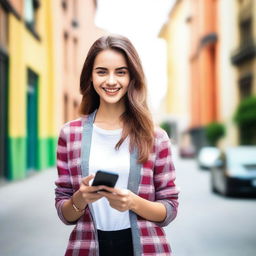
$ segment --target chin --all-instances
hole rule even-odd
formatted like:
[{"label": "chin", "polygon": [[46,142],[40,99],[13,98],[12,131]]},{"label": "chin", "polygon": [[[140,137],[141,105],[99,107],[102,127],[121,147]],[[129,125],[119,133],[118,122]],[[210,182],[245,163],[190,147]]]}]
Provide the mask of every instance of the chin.
[{"label": "chin", "polygon": [[120,103],[122,99],[118,98],[119,99],[103,99],[103,102],[106,104],[112,105],[115,104],[120,104]]}]

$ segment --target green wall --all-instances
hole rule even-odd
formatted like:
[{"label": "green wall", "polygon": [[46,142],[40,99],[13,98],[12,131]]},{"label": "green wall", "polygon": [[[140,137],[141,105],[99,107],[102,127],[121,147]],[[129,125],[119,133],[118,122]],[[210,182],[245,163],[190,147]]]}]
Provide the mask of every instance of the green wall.
[{"label": "green wall", "polygon": [[[8,138],[9,149],[8,170],[9,170],[7,178],[10,180],[15,180],[22,179],[27,177],[26,148],[26,138],[12,138]],[[49,168],[55,165],[56,149],[57,138],[46,138],[38,140],[38,148],[36,166],[35,171],[39,171],[43,169]]]}]

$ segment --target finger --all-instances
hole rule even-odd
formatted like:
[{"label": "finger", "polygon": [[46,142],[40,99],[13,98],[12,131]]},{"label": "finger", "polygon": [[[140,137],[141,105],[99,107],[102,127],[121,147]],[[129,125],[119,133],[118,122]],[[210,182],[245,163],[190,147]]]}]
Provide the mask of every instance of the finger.
[{"label": "finger", "polygon": [[92,186],[86,185],[82,183],[80,187],[80,191],[83,193],[91,193],[96,192],[100,189],[96,186]]},{"label": "finger", "polygon": [[120,200],[119,196],[115,194],[107,192],[102,191],[98,191],[98,195],[99,194],[107,198],[107,199],[114,200]]},{"label": "finger", "polygon": [[95,193],[99,191],[100,189],[100,187],[98,186],[87,186],[86,188],[86,192],[91,193]]},{"label": "finger", "polygon": [[104,196],[101,195],[96,193],[85,193],[82,195],[84,199],[85,199],[87,203],[90,203],[100,199]]},{"label": "finger", "polygon": [[101,189],[99,190],[105,190],[111,193],[115,193],[116,191],[116,189],[106,186],[102,185],[98,187]]},{"label": "finger", "polygon": [[91,179],[92,180],[94,178],[95,174],[92,174],[82,179],[82,182],[83,184],[88,186]]},{"label": "finger", "polygon": [[129,195],[129,190],[127,189],[111,188],[111,187],[102,186],[102,188],[114,194],[116,194],[121,196],[125,196]]}]

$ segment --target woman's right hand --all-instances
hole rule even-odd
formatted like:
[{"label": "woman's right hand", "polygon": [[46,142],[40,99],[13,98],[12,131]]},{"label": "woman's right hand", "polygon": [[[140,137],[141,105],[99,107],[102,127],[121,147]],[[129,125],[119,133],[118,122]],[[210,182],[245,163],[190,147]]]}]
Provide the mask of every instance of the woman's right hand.
[{"label": "woman's right hand", "polygon": [[73,195],[73,201],[76,206],[80,209],[85,209],[88,203],[92,203],[98,200],[104,196],[96,192],[99,190],[100,190],[100,186],[90,186],[89,183],[94,177],[96,175],[92,174],[82,179],[79,190]]}]

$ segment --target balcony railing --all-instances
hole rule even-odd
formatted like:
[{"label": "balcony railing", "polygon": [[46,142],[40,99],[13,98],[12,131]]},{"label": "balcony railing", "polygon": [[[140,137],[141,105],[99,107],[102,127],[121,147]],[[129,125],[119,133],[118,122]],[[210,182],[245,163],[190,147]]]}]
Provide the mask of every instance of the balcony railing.
[{"label": "balcony railing", "polygon": [[251,41],[247,43],[242,45],[236,50],[234,52],[231,57],[231,60],[232,64],[237,65],[239,65],[246,61],[247,61],[255,57],[256,55],[256,44],[252,39]]}]

